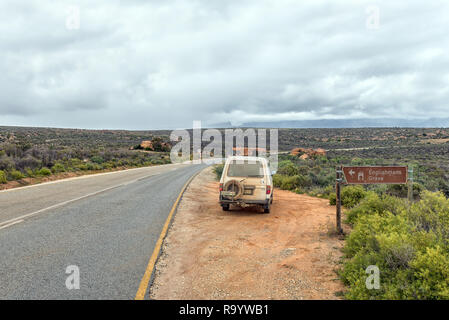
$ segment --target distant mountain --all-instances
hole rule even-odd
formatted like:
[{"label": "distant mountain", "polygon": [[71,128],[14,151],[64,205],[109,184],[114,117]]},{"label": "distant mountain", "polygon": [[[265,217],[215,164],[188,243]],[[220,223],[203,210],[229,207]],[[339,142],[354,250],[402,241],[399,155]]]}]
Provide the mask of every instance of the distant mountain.
[{"label": "distant mountain", "polygon": [[211,124],[212,125],[206,125],[203,127],[210,128],[233,128],[237,126],[233,126],[231,122],[229,121],[227,121],[227,122]]},{"label": "distant mountain", "polygon": [[409,127],[430,128],[449,127],[449,118],[413,119],[402,119],[381,118],[377,119],[336,119],[308,120],[292,120],[280,121],[258,122],[248,122],[234,127],[230,122],[217,124],[209,126],[207,127],[222,128],[240,127],[247,128],[352,128],[375,127]]}]

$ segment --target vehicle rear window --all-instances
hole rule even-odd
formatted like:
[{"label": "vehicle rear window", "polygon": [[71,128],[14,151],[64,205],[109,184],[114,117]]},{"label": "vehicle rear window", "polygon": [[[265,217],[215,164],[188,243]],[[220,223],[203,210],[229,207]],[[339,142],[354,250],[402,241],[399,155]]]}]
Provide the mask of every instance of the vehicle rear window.
[{"label": "vehicle rear window", "polygon": [[227,176],[232,177],[256,177],[260,178],[264,177],[263,166],[260,161],[239,161],[233,160],[229,165]]}]

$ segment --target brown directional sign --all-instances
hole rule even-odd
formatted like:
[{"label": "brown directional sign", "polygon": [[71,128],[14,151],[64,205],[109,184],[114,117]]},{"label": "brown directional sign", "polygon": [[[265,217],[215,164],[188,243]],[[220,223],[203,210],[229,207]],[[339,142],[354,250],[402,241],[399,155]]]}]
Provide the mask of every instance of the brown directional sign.
[{"label": "brown directional sign", "polygon": [[348,167],[343,167],[343,171],[348,184],[406,184],[408,176],[408,168],[405,166],[352,166]]}]

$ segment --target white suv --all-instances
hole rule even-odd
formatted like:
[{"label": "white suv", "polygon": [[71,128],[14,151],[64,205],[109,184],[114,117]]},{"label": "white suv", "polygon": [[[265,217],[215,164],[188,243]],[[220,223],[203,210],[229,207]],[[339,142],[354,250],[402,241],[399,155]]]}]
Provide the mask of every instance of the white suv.
[{"label": "white suv", "polygon": [[256,205],[262,207],[265,213],[270,213],[270,206],[273,201],[273,190],[272,173],[270,170],[268,162],[265,158],[259,157],[234,156],[227,158],[220,181],[220,194],[219,201],[224,211],[228,211],[231,204],[243,207]]}]

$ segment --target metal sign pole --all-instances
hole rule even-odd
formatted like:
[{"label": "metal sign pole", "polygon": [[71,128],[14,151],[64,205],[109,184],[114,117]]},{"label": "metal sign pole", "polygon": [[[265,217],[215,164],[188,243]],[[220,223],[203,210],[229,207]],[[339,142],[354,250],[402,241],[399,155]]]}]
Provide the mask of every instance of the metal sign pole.
[{"label": "metal sign pole", "polygon": [[336,171],[336,229],[339,234],[342,234],[343,232],[341,225],[341,193],[342,173],[342,166],[337,166]]},{"label": "metal sign pole", "polygon": [[412,167],[408,169],[408,199],[411,204],[413,201],[413,179],[414,181],[413,173],[413,169]]}]

